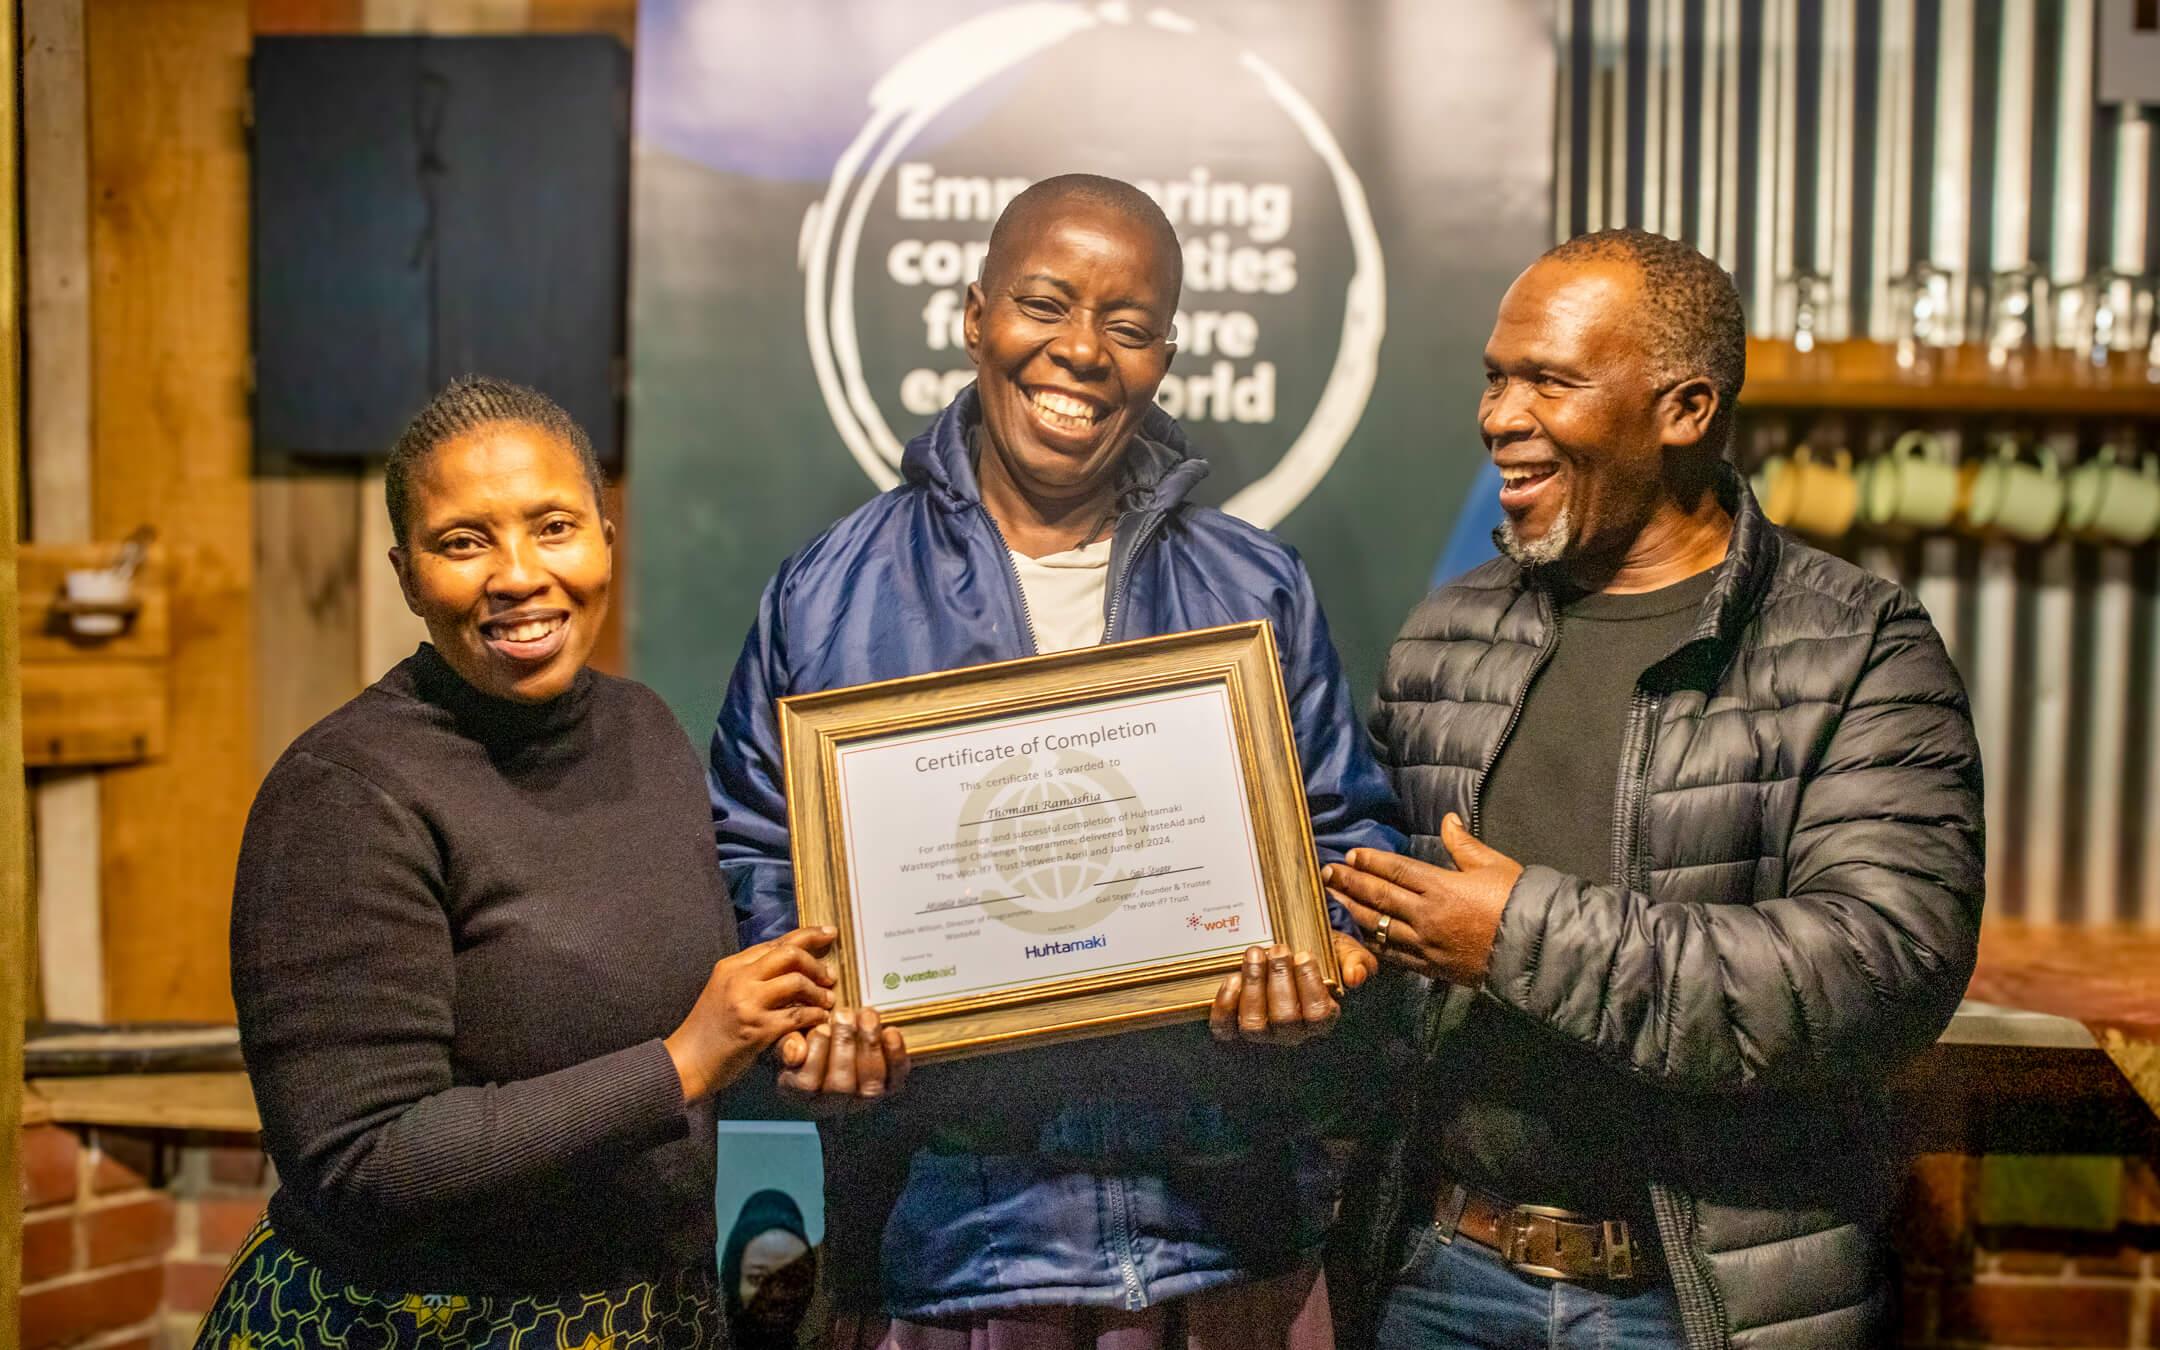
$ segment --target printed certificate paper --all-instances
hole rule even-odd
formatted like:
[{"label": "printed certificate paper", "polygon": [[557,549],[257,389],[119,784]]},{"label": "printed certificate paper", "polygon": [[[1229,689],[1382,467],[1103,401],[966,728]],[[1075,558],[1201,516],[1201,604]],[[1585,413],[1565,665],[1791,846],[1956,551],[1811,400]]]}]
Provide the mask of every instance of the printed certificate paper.
[{"label": "printed certificate paper", "polygon": [[1072,708],[897,735],[848,746],[837,755],[850,891],[859,898],[852,933],[869,996],[882,1013],[962,994],[999,993],[1069,977],[1118,971],[1241,950],[1268,934],[1266,905],[1226,684],[1154,691]]},{"label": "printed certificate paper", "polygon": [[1250,945],[1281,941],[1314,955],[1331,984],[1337,978],[1273,636],[1266,624],[1250,623],[782,699],[780,707],[799,913],[805,923],[830,923],[842,931],[835,955],[844,1003],[876,1006],[921,1060],[1203,1017],[1217,986]]}]

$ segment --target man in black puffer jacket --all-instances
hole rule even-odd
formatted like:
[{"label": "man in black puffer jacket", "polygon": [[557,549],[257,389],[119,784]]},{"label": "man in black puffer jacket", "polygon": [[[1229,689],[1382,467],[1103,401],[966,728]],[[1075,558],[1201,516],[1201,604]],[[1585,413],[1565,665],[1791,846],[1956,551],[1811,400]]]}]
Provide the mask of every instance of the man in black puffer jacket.
[{"label": "man in black puffer jacket", "polygon": [[1721,460],[1745,364],[1744,319],[1731,279],[1691,247],[1636,231],[1611,231],[1562,244],[1526,271],[1505,296],[1490,343],[1480,429],[1503,479],[1502,557],[1434,593],[1410,616],[1386,663],[1373,727],[1412,831],[1412,858],[1360,849],[1328,874],[1391,974],[1369,1000],[1378,1078],[1397,1095],[1356,1169],[1332,1275],[1346,1331],[1386,1345],[1675,1345],[1773,1350],[1874,1345],[1887,1333],[1880,1223],[1898,1178],[1881,1099],[1887,1074],[1942,1031],[1973,968],[1983,891],[1980,765],[1962,684],[1924,610],[1901,588],[1800,543],[1767,522],[1741,477]]}]

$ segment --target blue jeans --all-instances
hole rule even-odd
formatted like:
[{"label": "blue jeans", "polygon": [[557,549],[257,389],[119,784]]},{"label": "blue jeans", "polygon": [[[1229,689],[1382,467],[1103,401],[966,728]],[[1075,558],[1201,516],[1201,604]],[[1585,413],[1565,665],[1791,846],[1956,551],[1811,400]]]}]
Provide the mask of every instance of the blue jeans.
[{"label": "blue jeans", "polygon": [[1428,1222],[1407,1243],[1403,1265],[1383,1301],[1377,1339],[1380,1350],[1432,1350],[1437,1347],[1483,1350],[1665,1350],[1685,1344],[1680,1313],[1668,1282],[1608,1288],[1548,1279],[1517,1272],[1490,1250],[1461,1235],[1446,1243]]}]

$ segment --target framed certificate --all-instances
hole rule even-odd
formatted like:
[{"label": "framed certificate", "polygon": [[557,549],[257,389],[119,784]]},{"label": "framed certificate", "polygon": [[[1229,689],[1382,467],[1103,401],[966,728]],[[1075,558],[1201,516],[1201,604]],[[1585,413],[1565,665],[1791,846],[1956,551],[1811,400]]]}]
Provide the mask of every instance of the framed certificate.
[{"label": "framed certificate", "polygon": [[1252,622],[786,698],[779,704],[800,921],[837,927],[838,994],[846,1005],[875,1005],[886,1022],[903,1028],[918,1061],[1101,1034],[1202,1016],[1247,946],[1280,941],[1314,956],[1331,988],[1340,989],[1276,648],[1269,624]]}]

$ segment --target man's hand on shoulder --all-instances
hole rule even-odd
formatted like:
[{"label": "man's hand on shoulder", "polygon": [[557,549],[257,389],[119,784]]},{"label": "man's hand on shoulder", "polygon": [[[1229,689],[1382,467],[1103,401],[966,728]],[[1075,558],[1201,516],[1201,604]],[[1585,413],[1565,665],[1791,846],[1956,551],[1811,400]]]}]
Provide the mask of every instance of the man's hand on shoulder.
[{"label": "man's hand on shoulder", "polygon": [[1325,883],[1362,929],[1367,944],[1382,960],[1419,974],[1465,986],[1482,983],[1504,907],[1524,867],[1476,839],[1453,812],[1443,821],[1442,840],[1457,865],[1453,870],[1382,850],[1357,849],[1325,871]]}]

